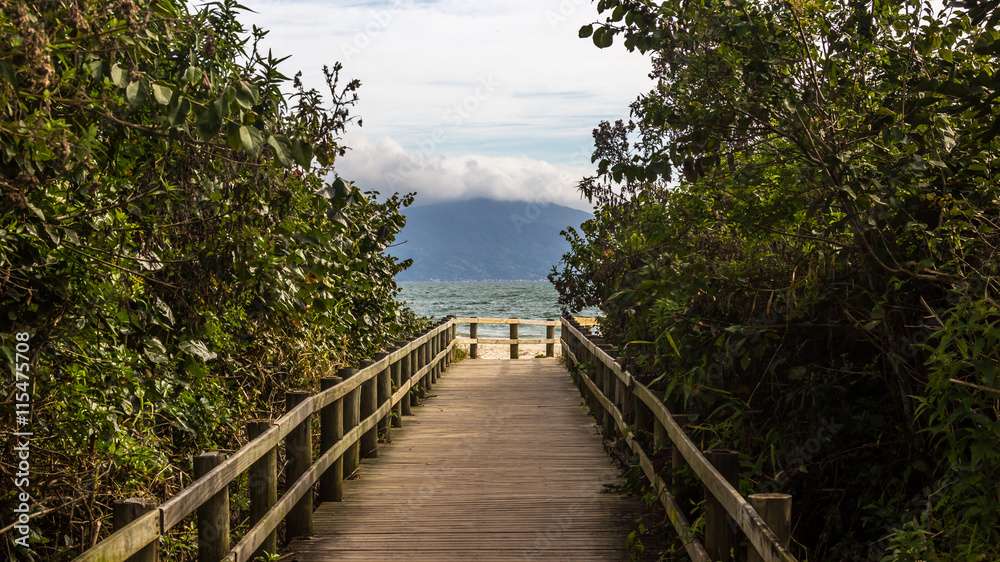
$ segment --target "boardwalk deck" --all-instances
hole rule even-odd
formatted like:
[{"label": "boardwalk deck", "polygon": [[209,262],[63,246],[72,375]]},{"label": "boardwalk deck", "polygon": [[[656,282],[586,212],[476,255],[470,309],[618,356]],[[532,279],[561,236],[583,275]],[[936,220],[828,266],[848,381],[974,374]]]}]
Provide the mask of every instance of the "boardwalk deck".
[{"label": "boardwalk deck", "polygon": [[586,413],[567,373],[555,359],[529,360],[468,360],[454,365],[434,387],[432,397],[410,417],[404,417],[404,428],[392,430],[393,443],[381,449],[379,458],[363,461],[358,478],[346,483],[343,503],[324,503],[315,514],[315,536],[290,544],[299,562],[330,560],[623,560],[625,540],[641,502],[615,493],[602,493],[605,485],[620,480],[603,449],[592,419]]}]

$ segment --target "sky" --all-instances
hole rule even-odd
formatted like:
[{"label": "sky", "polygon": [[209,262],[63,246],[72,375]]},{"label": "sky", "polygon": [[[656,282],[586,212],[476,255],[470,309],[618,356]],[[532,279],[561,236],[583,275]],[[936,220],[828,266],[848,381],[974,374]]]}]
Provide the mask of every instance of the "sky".
[{"label": "sky", "polygon": [[254,11],[239,18],[248,29],[251,24],[270,30],[264,44],[277,56],[292,55],[282,66],[288,76],[301,69],[305,85],[323,91],[321,68],[339,61],[343,64],[342,80],[358,78],[362,84],[354,112],[364,125],[351,127],[343,140],[351,150],[337,161],[337,173],[364,189],[387,193],[416,191],[418,204],[447,199],[485,198],[555,203],[590,210],[575,188],[578,181],[596,170],[590,161],[593,144],[591,133],[601,120],[628,119],[630,103],[651,87],[649,58],[618,45],[602,50],[577,35],[580,26],[599,20],[595,5],[589,0],[389,0],[378,1],[244,0],[244,5]]}]

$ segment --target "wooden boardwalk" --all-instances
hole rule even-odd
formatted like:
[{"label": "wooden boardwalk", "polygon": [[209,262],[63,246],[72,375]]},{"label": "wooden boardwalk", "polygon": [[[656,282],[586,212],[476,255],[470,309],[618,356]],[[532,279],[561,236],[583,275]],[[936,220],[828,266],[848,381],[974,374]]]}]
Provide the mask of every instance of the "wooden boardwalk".
[{"label": "wooden boardwalk", "polygon": [[434,386],[431,396],[392,432],[392,443],[381,447],[378,458],[364,460],[356,478],[345,483],[344,502],[325,502],[315,513],[314,536],[290,544],[299,562],[332,560],[625,560],[625,539],[642,507],[638,500],[615,493],[604,493],[605,485],[621,481],[603,448],[601,439],[565,369],[555,359],[465,360],[452,366]]}]

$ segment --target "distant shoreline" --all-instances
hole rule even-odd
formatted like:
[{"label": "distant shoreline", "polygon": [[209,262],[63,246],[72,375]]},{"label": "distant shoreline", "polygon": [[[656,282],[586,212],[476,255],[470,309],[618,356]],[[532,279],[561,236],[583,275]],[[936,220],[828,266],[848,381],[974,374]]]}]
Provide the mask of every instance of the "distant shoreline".
[{"label": "distant shoreline", "polygon": [[397,283],[548,283],[548,279],[486,279],[452,280],[445,280],[430,279],[426,280],[397,280]]}]

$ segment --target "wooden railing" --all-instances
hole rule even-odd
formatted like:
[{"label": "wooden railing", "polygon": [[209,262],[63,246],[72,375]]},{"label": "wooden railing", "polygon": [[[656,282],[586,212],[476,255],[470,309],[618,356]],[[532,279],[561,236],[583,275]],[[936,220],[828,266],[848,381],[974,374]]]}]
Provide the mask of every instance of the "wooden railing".
[{"label": "wooden railing", "polygon": [[[254,421],[247,427],[251,441],[228,458],[221,452],[208,452],[194,458],[195,481],[186,489],[157,507],[152,500],[132,499],[116,504],[115,533],[78,557],[77,561],[156,561],[159,538],[184,519],[196,513],[199,562],[245,562],[265,552],[276,553],[276,527],[285,519],[285,540],[312,533],[314,487],[319,484],[319,501],[340,501],[343,496],[343,481],[357,469],[361,457],[377,456],[378,434],[387,435],[392,426],[398,427],[416,402],[418,385],[428,390],[450,364],[451,351],[455,344],[455,320],[449,316],[419,336],[381,354],[357,369],[340,369],[338,376],[323,379],[321,393],[289,392],[286,397],[287,412],[277,420]],[[229,486],[247,472],[251,528],[235,546],[230,546]],[[283,440],[286,459],[285,478],[287,488],[279,500],[277,496],[277,451]],[[312,416],[318,415],[321,428],[319,458],[313,461]]]},{"label": "wooden railing", "polygon": [[[457,338],[456,343],[469,345],[469,356],[473,359],[478,358],[478,344],[493,344],[510,345],[510,359],[519,359],[519,344],[546,344],[546,357],[554,357],[554,346],[559,340],[555,338],[555,327],[560,326],[560,321],[552,319],[544,320],[481,318],[471,317],[473,318],[458,318],[453,321],[459,324],[469,324],[470,337],[466,338],[461,337]],[[510,339],[478,338],[478,328],[479,324],[506,324],[510,326]],[[518,338],[519,325],[525,325],[546,326],[546,339]]]},{"label": "wooden railing", "polygon": [[[617,352],[574,319],[563,317],[561,339],[563,356],[572,364],[582,366],[576,382],[607,438],[621,436],[638,458],[643,472],[653,486],[688,554],[694,562],[733,561],[737,542],[737,527],[749,540],[748,561],[792,562],[796,560],[788,550],[790,535],[791,497],[785,494],[753,494],[748,502],[736,489],[739,478],[739,453],[727,450],[701,451],[681,429],[687,416],[672,414],[655,393],[639,382],[617,360]],[[640,431],[653,435],[653,450],[662,454],[672,445],[671,464],[675,474],[686,464],[691,467],[706,490],[704,540],[699,540],[662,474],[656,471],[649,452],[644,449],[637,435]]]}]

